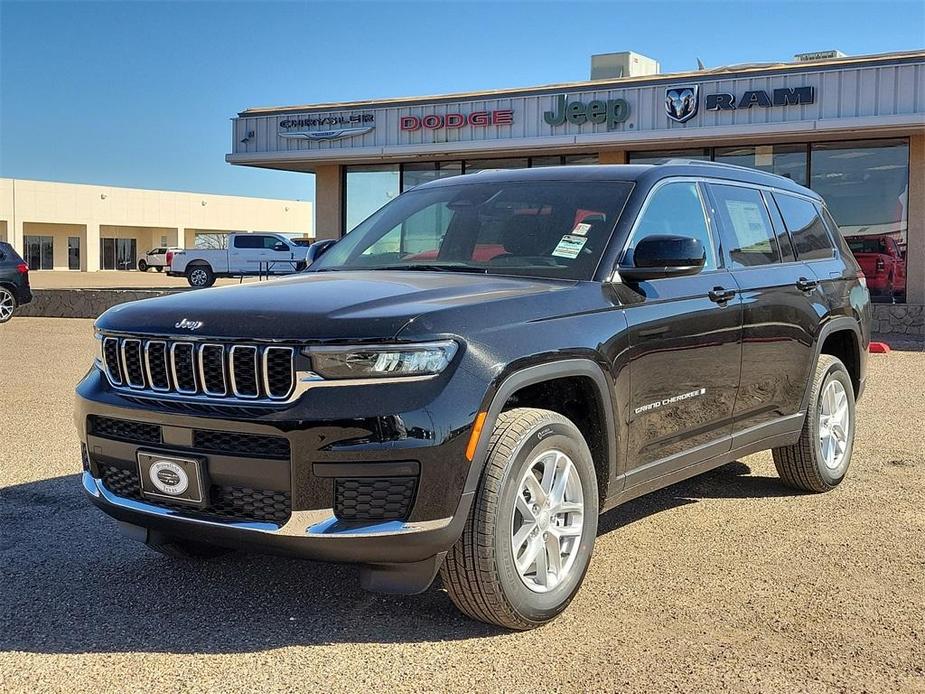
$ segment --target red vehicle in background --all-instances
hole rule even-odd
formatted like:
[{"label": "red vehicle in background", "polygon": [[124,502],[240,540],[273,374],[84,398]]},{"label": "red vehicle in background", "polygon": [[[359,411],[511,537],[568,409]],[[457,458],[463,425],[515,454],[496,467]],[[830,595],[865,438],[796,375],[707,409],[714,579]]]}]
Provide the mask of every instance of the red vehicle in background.
[{"label": "red vehicle in background", "polygon": [[846,241],[865,275],[868,288],[873,296],[885,297],[893,301],[904,301],[906,294],[906,265],[905,256],[892,236],[885,235],[847,237]]}]

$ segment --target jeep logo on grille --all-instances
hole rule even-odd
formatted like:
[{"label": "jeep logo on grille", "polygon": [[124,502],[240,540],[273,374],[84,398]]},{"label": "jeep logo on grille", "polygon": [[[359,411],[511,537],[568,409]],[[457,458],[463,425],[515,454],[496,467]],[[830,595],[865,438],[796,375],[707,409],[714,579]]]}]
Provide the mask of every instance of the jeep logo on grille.
[{"label": "jeep logo on grille", "polygon": [[192,321],[186,318],[183,318],[175,324],[175,328],[180,329],[187,329],[191,331],[197,330],[203,325],[203,321]]}]

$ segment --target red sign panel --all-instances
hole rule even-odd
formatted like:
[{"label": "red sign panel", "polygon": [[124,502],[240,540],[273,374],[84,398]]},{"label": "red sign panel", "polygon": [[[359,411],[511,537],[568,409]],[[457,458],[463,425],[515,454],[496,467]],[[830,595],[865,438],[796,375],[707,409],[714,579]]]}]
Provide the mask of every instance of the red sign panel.
[{"label": "red sign panel", "polygon": [[430,114],[422,117],[414,116],[403,116],[400,120],[400,130],[405,131],[415,131],[422,128],[429,129],[458,128],[467,125],[475,127],[483,127],[491,125],[511,125],[513,121],[513,110],[495,110],[493,111],[479,111],[468,114],[452,113],[444,115]]}]

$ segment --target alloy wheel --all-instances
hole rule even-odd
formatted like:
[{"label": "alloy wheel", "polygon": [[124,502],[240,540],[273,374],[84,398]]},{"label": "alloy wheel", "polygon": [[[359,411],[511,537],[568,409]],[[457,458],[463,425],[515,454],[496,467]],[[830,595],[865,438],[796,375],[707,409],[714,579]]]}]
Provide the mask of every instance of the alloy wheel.
[{"label": "alloy wheel", "polygon": [[208,279],[207,274],[204,270],[200,269],[196,269],[191,272],[190,277],[192,284],[196,286],[204,286],[207,282]]},{"label": "alloy wheel", "polygon": [[0,322],[4,322],[10,319],[12,316],[16,305],[15,300],[11,292],[4,288],[0,288]]},{"label": "alloy wheel", "polygon": [[574,565],[582,538],[584,505],[581,480],[572,460],[560,450],[550,450],[544,452],[530,463],[518,485],[511,526],[511,545],[515,566],[521,579],[528,589],[541,593],[552,590],[567,578]]},{"label": "alloy wheel", "polygon": [[847,394],[843,385],[839,380],[833,378],[826,385],[820,399],[819,429],[820,449],[824,463],[828,469],[833,471],[838,470],[843,462],[849,439],[851,426]]}]

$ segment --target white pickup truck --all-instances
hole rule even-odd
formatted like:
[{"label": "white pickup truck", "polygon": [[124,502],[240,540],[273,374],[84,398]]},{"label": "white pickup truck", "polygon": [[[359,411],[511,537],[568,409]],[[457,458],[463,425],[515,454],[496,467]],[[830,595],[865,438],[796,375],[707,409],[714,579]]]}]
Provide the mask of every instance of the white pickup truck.
[{"label": "white pickup truck", "polygon": [[212,286],[217,277],[288,274],[300,271],[306,267],[307,241],[293,240],[279,234],[265,233],[240,233],[229,235],[227,249],[182,249],[168,254],[168,276],[185,276],[190,286],[200,288]]}]

